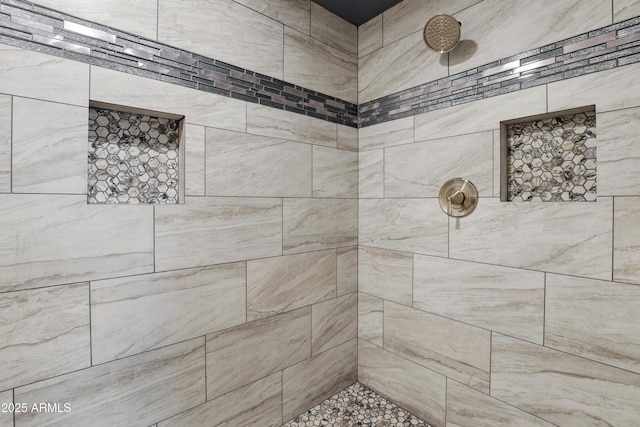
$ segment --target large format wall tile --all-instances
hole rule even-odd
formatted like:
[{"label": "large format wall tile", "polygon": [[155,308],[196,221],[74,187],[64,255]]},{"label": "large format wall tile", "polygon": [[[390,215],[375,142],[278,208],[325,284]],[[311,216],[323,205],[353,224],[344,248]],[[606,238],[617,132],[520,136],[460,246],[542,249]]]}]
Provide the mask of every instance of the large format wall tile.
[{"label": "large format wall tile", "polygon": [[616,197],[614,205],[614,249],[613,280],[640,284],[640,247],[638,244],[640,237],[640,198],[632,197]]},{"label": "large format wall tile", "polygon": [[491,333],[492,332],[390,302],[384,301],[384,347],[410,360],[485,393],[489,392]]},{"label": "large format wall tile", "polygon": [[16,389],[15,394],[16,401],[27,403],[30,408],[33,403],[46,402],[60,402],[61,406],[68,401],[71,405],[71,412],[31,412],[16,415],[16,427],[69,425],[74,426],[85,426],[150,425],[196,406],[205,401],[205,377],[204,338],[196,339],[87,369],[53,378]]},{"label": "large format wall tile", "polygon": [[384,168],[384,187],[385,197],[437,197],[441,186],[447,180],[454,177],[463,176],[468,179],[477,187],[480,197],[489,197],[493,195],[493,132],[484,132],[388,148],[385,149]]},{"label": "large format wall tile", "polygon": [[358,379],[366,386],[385,396],[424,420],[434,427],[445,427],[446,377],[377,346],[359,339],[358,358]]},{"label": "large format wall tile", "polygon": [[0,193],[7,193],[11,191],[11,163],[12,137],[11,133],[12,125],[12,97],[3,95],[0,95]]},{"label": "large format wall tile", "polygon": [[640,195],[640,147],[637,141],[637,136],[640,132],[640,108],[632,108],[610,112],[597,113],[597,155],[598,159],[597,170],[597,189],[598,195],[612,196],[617,195]]},{"label": "large format wall tile", "polygon": [[340,344],[357,338],[357,293],[347,295],[312,305],[312,354],[316,354],[330,349]]},{"label": "large format wall tile", "polygon": [[314,2],[311,2],[311,29],[310,36],[328,45],[338,49],[354,57],[357,57],[357,27],[353,24],[336,15]]},{"label": "large format wall tile", "polygon": [[361,246],[359,252],[359,291],[368,294],[406,305],[411,306],[413,295],[413,254],[382,249]]},{"label": "large format wall tile", "polygon": [[341,248],[337,248],[337,296],[353,293],[358,291],[358,248],[354,245],[353,247]]},{"label": "large format wall tile", "polygon": [[254,134],[268,136],[276,138],[309,143],[319,145],[333,147],[337,147],[337,124],[270,107],[249,103],[247,106],[247,132]]},{"label": "large format wall tile", "polygon": [[337,148],[339,148],[354,151],[358,151],[358,129],[356,128],[344,125],[337,125]]},{"label": "large format wall tile", "polygon": [[383,47],[383,35],[382,31],[383,27],[382,13],[358,27],[358,56],[359,58],[371,53]]},{"label": "large format wall tile", "polygon": [[158,423],[158,427],[183,427],[206,426],[229,427],[251,427],[255,426],[268,427],[279,427],[282,423],[282,374],[278,372],[266,378],[262,379],[205,403],[165,421]]},{"label": "large format wall tile", "polygon": [[543,420],[480,392],[451,380],[447,380],[447,409],[446,413],[447,427],[509,427],[513,426],[524,427],[552,427],[553,425]]},{"label": "large format wall tile", "polygon": [[614,22],[619,22],[640,15],[640,1],[636,0],[614,0],[613,4],[614,12]]},{"label": "large format wall tile", "polygon": [[282,47],[283,31],[282,24],[235,2],[223,0],[161,0],[159,5],[158,20],[158,40],[173,46],[188,50],[238,66],[278,78],[282,78],[283,68],[283,51]]},{"label": "large format wall tile", "polygon": [[359,146],[360,150],[367,150],[411,143],[414,142],[414,117],[407,117],[359,129]]},{"label": "large format wall tile", "polygon": [[579,357],[504,336],[494,334],[492,344],[491,395],[505,402],[560,426],[594,426],[613,425],[623,427],[635,427],[640,416],[640,375],[587,360]]},{"label": "large format wall tile", "polygon": [[211,198],[187,197],[185,205],[165,205],[156,207],[155,236],[156,270],[161,271],[238,261],[247,259],[281,255],[282,247],[282,207],[280,199],[241,198]]},{"label": "large format wall tile", "polygon": [[[352,103],[357,103],[358,64],[355,58],[342,51],[327,45],[307,35],[286,27],[284,31],[284,80]],[[282,44],[278,47],[282,50]]]},{"label": "large format wall tile", "polygon": [[120,206],[110,205],[87,205],[85,196],[65,196],[19,195],[0,195],[3,226],[0,230],[0,276],[2,280],[0,291],[31,288],[111,277],[145,273],[153,271],[153,208],[149,206],[138,206],[133,209],[124,209]]},{"label": "large format wall tile", "polygon": [[311,307],[305,308],[243,325],[207,336],[207,395],[209,399],[222,395],[306,359],[311,356]]},{"label": "large format wall tile", "polygon": [[361,292],[358,295],[358,338],[382,347],[383,345],[383,308],[384,300]]},{"label": "large format wall tile", "polygon": [[287,254],[356,245],[357,241],[358,230],[357,222],[358,218],[358,204],[356,200],[336,199],[284,199],[283,252]]},{"label": "large format wall tile", "polygon": [[[6,411],[0,411],[0,427],[14,427],[13,420],[13,412]],[[0,392],[0,405],[10,404],[14,403],[13,398],[13,390],[8,390],[4,392]]]},{"label": "large format wall tile", "polygon": [[456,19],[462,23],[462,38],[473,42],[462,43],[449,55],[450,71],[453,74],[463,71],[512,55],[596,29],[611,24],[612,10],[611,2],[585,2],[578,0],[559,0],[543,8],[531,8],[527,0],[485,0],[455,15]]},{"label": "large format wall tile", "polygon": [[313,304],[336,296],[336,251],[328,250],[266,259],[247,261],[247,316],[248,322],[254,320]]},{"label": "large format wall tile", "polygon": [[8,46],[3,44],[0,48],[0,57],[4,58],[0,66],[0,93],[52,101],[82,106],[88,106],[89,82],[89,65],[44,54]]},{"label": "large format wall tile", "polygon": [[180,115],[184,115],[186,123],[240,131],[244,132],[246,128],[246,103],[235,99],[220,96],[172,84],[98,67],[91,67],[91,100],[155,111]]},{"label": "large format wall tile", "polygon": [[441,210],[436,199],[388,199],[384,200],[359,200],[359,237],[361,245],[374,246],[394,250],[441,256],[447,256],[447,216]]},{"label": "large format wall tile", "polygon": [[12,191],[19,193],[33,193],[86,194],[87,190],[86,177],[87,173],[88,127],[87,108],[29,99],[14,96],[13,103],[13,156]]},{"label": "large format wall tile", "polygon": [[357,197],[358,183],[358,154],[354,152],[324,147],[313,146],[313,197],[322,197],[353,198]]},{"label": "large format wall tile", "polygon": [[422,32],[416,32],[392,44],[386,46],[359,59],[358,64],[358,102],[362,103],[431,81],[448,76],[447,67],[440,62],[440,55],[430,52],[424,41]]},{"label": "large format wall tile", "polygon": [[357,340],[354,339],[283,370],[283,419],[286,421],[291,419],[354,383],[358,377],[357,359],[358,355]]},{"label": "large format wall tile", "polygon": [[358,175],[359,184],[358,193],[360,198],[384,198],[384,149],[378,149],[359,153],[359,157],[358,164],[359,168]]},{"label": "large format wall tile", "polygon": [[244,5],[273,19],[304,33],[309,35],[310,29],[310,0],[235,0],[236,2]]},{"label": "large format wall tile", "polygon": [[440,258],[420,256],[416,255],[414,261],[414,295],[413,307],[432,313],[537,343],[543,344],[545,281],[544,273]]},{"label": "large format wall tile", "polygon": [[546,86],[541,86],[485,99],[475,102],[467,103],[414,116],[415,122],[415,141],[421,141],[446,137],[499,129],[501,121],[545,113],[547,111]]},{"label": "large format wall tile", "polygon": [[458,228],[452,220],[450,227],[449,251],[452,258],[489,263],[496,263],[507,266],[605,279],[611,279],[612,198],[600,198],[596,203],[539,203],[535,204],[515,203],[502,203],[497,199],[482,199],[472,215],[461,220]]},{"label": "large format wall tile", "polygon": [[298,197],[310,197],[312,190],[312,147],[306,144],[219,129],[207,128],[206,133],[206,194],[212,196]]},{"label": "large format wall tile", "polygon": [[0,360],[3,367],[0,377],[0,390],[12,388],[90,366],[89,305],[89,288],[87,283],[7,293],[0,293],[0,334],[3,338],[0,347]]},{"label": "large format wall tile", "polygon": [[184,149],[185,161],[185,172],[184,176],[185,184],[185,195],[194,196],[205,196],[205,184],[206,180],[205,173],[205,127],[195,125],[187,124],[185,131],[186,140]]},{"label": "large format wall tile", "polygon": [[224,265],[92,282],[91,287],[91,307],[92,357],[94,365],[192,338],[246,322],[246,292],[245,283],[246,272],[244,263]]},{"label": "large format wall tile", "polygon": [[548,275],[546,287],[545,336],[544,345],[624,369],[640,373],[640,313],[637,309],[640,305],[640,286],[614,283],[568,276]]}]

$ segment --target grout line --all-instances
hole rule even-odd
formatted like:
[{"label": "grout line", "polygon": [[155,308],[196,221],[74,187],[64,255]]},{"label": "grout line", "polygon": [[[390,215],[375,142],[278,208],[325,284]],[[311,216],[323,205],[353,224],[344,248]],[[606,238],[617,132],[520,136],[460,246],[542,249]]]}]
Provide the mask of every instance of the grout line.
[{"label": "grout line", "polygon": [[89,345],[90,355],[90,366],[94,366],[93,359],[93,336],[92,319],[92,315],[91,292],[91,287],[92,283],[93,282],[89,281],[88,286],[89,318],[89,341],[90,347]]},{"label": "grout line", "polygon": [[615,223],[616,225],[615,216],[615,205],[616,197],[612,197],[612,222],[611,245],[612,250],[611,269],[611,281],[614,282],[615,276]]},{"label": "grout line", "polygon": [[208,341],[206,335],[204,335],[204,364],[205,372],[204,370],[205,376],[204,374],[205,384],[205,403],[209,401],[208,396],[208,379],[207,358],[207,343]]},{"label": "grout line", "polygon": [[160,0],[157,0],[156,5],[156,41],[159,41],[159,23],[160,5]]},{"label": "grout line", "polygon": [[15,97],[11,95],[10,100],[10,112],[9,116],[10,120],[10,129],[9,133],[10,141],[10,160],[9,165],[10,169],[9,178],[9,193],[13,193],[13,185],[14,163],[13,165],[14,159],[14,115],[15,117],[14,110],[14,101]]},{"label": "grout line", "polygon": [[543,325],[542,336],[542,346],[545,346],[546,336],[546,315],[547,303],[546,305],[547,299],[547,277],[548,273],[546,271],[544,274],[543,289],[544,293],[543,294],[543,322],[542,327]]}]

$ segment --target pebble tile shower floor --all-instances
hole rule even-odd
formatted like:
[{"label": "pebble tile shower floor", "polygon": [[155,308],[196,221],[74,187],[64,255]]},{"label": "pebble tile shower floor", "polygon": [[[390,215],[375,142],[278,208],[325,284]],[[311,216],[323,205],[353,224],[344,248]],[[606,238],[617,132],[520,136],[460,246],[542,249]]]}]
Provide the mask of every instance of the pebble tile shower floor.
[{"label": "pebble tile shower floor", "polygon": [[281,427],[289,427],[332,426],[339,427],[365,426],[378,427],[406,427],[410,426],[427,427],[431,426],[359,383],[356,383],[324,401]]}]

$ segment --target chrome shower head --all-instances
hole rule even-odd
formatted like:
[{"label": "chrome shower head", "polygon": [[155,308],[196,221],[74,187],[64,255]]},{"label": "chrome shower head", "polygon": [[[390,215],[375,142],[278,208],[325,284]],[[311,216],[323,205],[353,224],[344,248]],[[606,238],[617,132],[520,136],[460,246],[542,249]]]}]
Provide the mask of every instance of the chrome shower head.
[{"label": "chrome shower head", "polygon": [[449,15],[436,15],[428,21],[424,29],[424,39],[428,47],[434,51],[441,53],[445,53],[454,49],[460,40],[461,32],[461,23],[459,22],[453,17]]}]

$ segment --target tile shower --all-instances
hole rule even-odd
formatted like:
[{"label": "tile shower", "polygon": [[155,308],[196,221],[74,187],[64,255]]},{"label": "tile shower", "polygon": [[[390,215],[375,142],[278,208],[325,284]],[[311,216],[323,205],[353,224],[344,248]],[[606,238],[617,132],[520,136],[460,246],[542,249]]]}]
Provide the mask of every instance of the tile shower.
[{"label": "tile shower", "polygon": [[[267,8],[247,1],[216,0],[206,3],[166,0],[137,2],[138,14],[122,16],[123,1],[101,5],[63,0],[0,0],[0,200],[3,211],[0,238],[0,359],[9,369],[0,374],[0,404],[71,403],[71,412],[0,413],[0,426],[63,425],[192,426],[196,425],[277,426],[322,407],[351,385],[376,402],[375,391],[404,409],[389,409],[411,426],[410,413],[435,426],[509,425],[634,425],[640,417],[635,402],[640,398],[637,339],[639,207],[635,135],[640,118],[640,99],[630,87],[637,81],[637,1],[587,2],[566,0],[523,14],[520,2],[463,0],[439,3],[407,0],[356,30],[305,0],[272,2]],[[90,100],[184,116],[184,203],[88,203],[87,124]],[[597,106],[597,201],[586,203],[501,203],[500,122],[588,105]],[[454,13],[478,48],[465,44],[445,64],[420,49],[421,26],[433,13]],[[477,211],[458,222],[446,218],[435,202],[440,183],[454,176],[466,176],[478,185],[481,199]],[[518,60],[518,66],[486,79],[527,77],[528,63],[542,60],[533,86],[505,81],[485,91],[473,86],[444,90],[432,109],[429,88],[454,75],[452,86],[485,82],[475,75]],[[358,99],[366,110],[367,125],[354,129],[354,107]],[[495,26],[498,9],[515,18]],[[557,67],[576,59],[557,79]],[[553,22],[564,15],[562,29]]]}]

